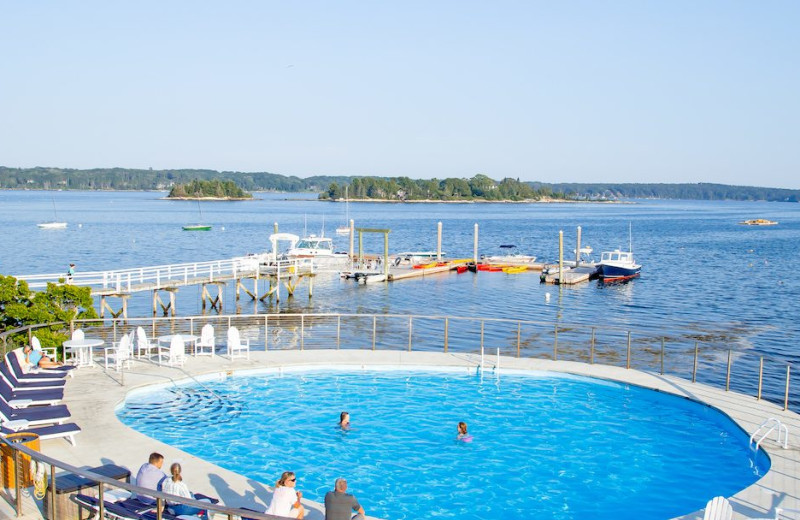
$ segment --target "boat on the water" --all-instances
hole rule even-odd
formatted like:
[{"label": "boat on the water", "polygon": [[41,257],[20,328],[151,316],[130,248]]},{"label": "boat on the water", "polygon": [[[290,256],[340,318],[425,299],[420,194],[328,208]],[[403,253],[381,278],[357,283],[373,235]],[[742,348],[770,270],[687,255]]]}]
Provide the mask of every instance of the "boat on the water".
[{"label": "boat on the water", "polygon": [[502,271],[507,274],[516,274],[524,272],[528,270],[528,266],[522,265],[518,265],[516,266],[510,266],[504,267],[503,266]]},{"label": "boat on the water", "polygon": [[523,265],[535,263],[537,257],[532,255],[525,255],[516,251],[516,245],[510,244],[501,244],[500,248],[511,250],[507,254],[491,255],[481,255],[481,258],[484,263],[514,265]]},{"label": "boat on the water", "polygon": [[208,231],[212,229],[212,225],[198,224],[189,224],[191,225],[186,225],[182,226],[182,230],[187,231]]},{"label": "boat on the water", "polygon": [[311,234],[292,244],[286,253],[287,258],[341,259],[347,259],[349,255],[343,252],[335,252],[332,239],[322,236],[318,236]]},{"label": "boat on the water", "polygon": [[351,228],[350,230],[349,207],[349,199],[348,192],[349,186],[345,186],[345,201],[346,223],[344,226],[340,226],[336,228],[336,234],[342,236],[350,234]]},{"label": "boat on the water", "polygon": [[[429,264],[437,260],[439,254],[435,251],[409,251],[405,252],[401,252],[394,255],[394,258],[390,260],[392,265],[396,267],[403,266],[415,266],[421,264]],[[440,256],[444,257],[447,253],[442,252]]]},{"label": "boat on the water", "polygon": [[54,221],[44,222],[36,225],[41,229],[64,229],[68,226],[66,222],[59,221],[57,214],[54,197],[52,199],[54,217]]},{"label": "boat on the water", "polygon": [[53,221],[51,222],[45,222],[37,224],[38,227],[42,229],[64,229],[68,226],[66,222],[59,222]]},{"label": "boat on the water", "polygon": [[772,225],[777,225],[778,223],[777,221],[773,221],[765,219],[750,219],[739,222],[741,223],[738,224],[747,225],[765,226]]},{"label": "boat on the water", "polygon": [[641,265],[635,263],[632,251],[622,251],[616,248],[616,250],[602,253],[600,263],[600,277],[605,281],[616,281],[630,279],[640,275]]}]

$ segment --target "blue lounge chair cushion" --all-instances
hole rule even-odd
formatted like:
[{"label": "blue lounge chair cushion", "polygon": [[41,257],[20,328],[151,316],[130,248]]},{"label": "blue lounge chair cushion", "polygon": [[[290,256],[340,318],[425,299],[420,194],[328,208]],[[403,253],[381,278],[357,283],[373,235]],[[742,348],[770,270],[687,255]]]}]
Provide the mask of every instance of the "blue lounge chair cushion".
[{"label": "blue lounge chair cushion", "polygon": [[15,376],[6,362],[0,362],[0,372],[13,387],[19,389],[24,389],[29,388],[40,389],[44,387],[55,388],[62,388],[66,384],[66,380],[45,380],[36,382],[30,381],[21,381]]},{"label": "blue lounge chair cushion", "polygon": [[0,394],[6,401],[10,401],[14,399],[30,399],[34,401],[46,401],[59,400],[63,399],[63,389],[53,390],[16,390],[10,387],[6,381],[2,378],[0,378]]}]

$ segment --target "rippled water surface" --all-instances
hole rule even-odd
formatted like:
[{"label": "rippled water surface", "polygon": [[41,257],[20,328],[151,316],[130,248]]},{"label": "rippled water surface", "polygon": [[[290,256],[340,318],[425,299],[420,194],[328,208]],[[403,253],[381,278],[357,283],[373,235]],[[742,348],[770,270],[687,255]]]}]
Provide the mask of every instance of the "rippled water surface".
[{"label": "rippled water surface", "polygon": [[[133,395],[118,413],[122,421],[141,432],[264,483],[275,481],[286,469],[298,473],[297,487],[311,500],[321,501],[336,477],[346,476],[353,492],[371,515],[392,519],[447,518],[466,520],[513,518],[602,519],[664,519],[698,510],[712,496],[733,494],[761,477],[770,463],[762,452],[756,456],[748,447],[748,436],[721,413],[688,400],[630,386],[584,378],[557,376],[552,374],[484,376],[440,372],[370,371],[357,373],[314,371],[273,375],[238,377],[204,384],[223,399],[196,385]],[[455,441],[456,424],[466,420],[474,440],[468,443]],[[342,409],[351,413],[352,429],[344,432],[335,426]]]}]

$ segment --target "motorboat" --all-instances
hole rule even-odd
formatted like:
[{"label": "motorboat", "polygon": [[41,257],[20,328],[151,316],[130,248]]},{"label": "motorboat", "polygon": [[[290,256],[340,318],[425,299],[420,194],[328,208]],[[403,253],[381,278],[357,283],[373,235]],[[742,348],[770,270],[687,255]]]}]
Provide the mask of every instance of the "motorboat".
[{"label": "motorboat", "polygon": [[600,263],[600,277],[605,281],[625,280],[639,276],[641,268],[641,265],[635,263],[632,251],[622,251],[616,248],[616,250],[602,253]]},{"label": "motorboat", "polygon": [[[429,264],[434,262],[438,262],[439,253],[435,251],[411,251],[407,252],[402,252],[395,254],[393,259],[391,260],[391,264],[396,267],[403,266],[412,266]],[[441,257],[445,256],[445,252],[441,252]]]},{"label": "motorboat", "polygon": [[208,231],[212,229],[212,225],[198,224],[189,224],[191,225],[186,225],[182,226],[182,230],[187,231]]},{"label": "motorboat", "polygon": [[312,234],[307,236],[292,244],[286,253],[287,258],[293,259],[298,258],[329,259],[348,259],[349,255],[344,252],[335,252],[332,239],[322,236],[318,237]]},{"label": "motorboat", "polygon": [[503,244],[498,247],[503,249],[507,249],[510,251],[505,254],[493,255],[482,255],[481,259],[484,263],[509,265],[514,266],[526,265],[535,263],[537,257],[532,255],[525,255],[516,251],[516,246],[512,244]]}]

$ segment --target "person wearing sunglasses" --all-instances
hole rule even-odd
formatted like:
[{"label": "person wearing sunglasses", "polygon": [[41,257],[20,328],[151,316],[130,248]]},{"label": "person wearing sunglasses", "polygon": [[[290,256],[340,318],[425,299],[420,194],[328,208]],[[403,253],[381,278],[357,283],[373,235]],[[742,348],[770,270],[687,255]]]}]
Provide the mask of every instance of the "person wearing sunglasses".
[{"label": "person wearing sunglasses", "polygon": [[301,504],[302,492],[296,490],[296,476],[294,472],[288,471],[282,473],[281,477],[276,483],[271,502],[266,512],[267,514],[300,519],[304,518],[305,510]]}]

